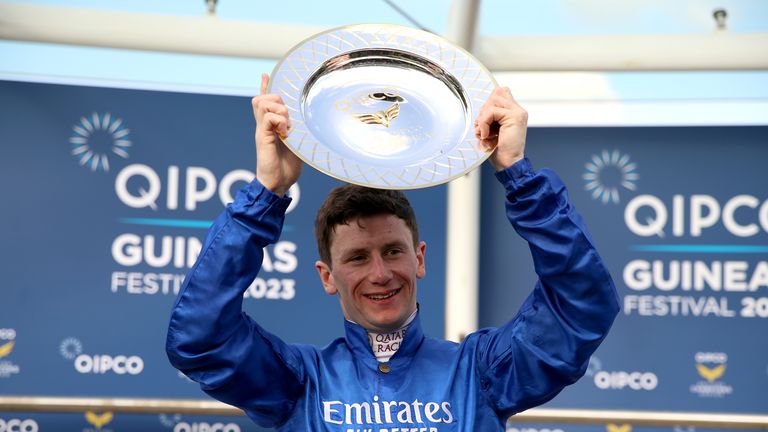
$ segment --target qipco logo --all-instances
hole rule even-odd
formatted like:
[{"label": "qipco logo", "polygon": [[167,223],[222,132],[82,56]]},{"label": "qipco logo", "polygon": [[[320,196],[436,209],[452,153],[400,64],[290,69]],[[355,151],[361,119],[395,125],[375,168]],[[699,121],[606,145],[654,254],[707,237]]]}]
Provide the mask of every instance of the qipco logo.
[{"label": "qipco logo", "polygon": [[178,422],[172,432],[241,432],[239,425],[232,423],[223,424],[218,422],[211,424],[203,422],[188,423],[186,422]]},{"label": "qipco logo", "polygon": [[721,224],[730,234],[739,237],[751,237],[768,233],[768,200],[749,195],[738,195],[721,201],[710,195],[698,194],[687,197],[680,195],[674,195],[670,206],[657,196],[645,194],[635,197],[626,205],[624,217],[626,226],[635,234],[643,237],[656,236],[663,237],[670,234],[675,237],[685,236],[700,237],[706,230]]},{"label": "qipco logo", "polygon": [[655,389],[658,384],[658,378],[654,373],[648,372],[627,372],[621,371],[613,372],[601,371],[594,374],[594,382],[597,387],[604,390],[611,389],[623,389],[628,388],[632,390],[641,390],[650,391]]},{"label": "qipco logo", "polygon": [[38,425],[35,420],[29,419],[4,419],[0,418],[0,432],[38,432]]},{"label": "qipco logo", "polygon": [[143,370],[144,366],[144,362],[142,358],[138,356],[131,356],[119,355],[115,356],[103,355],[94,355],[80,354],[75,360],[75,368],[79,373],[86,374],[101,374],[114,373],[120,375],[128,374],[131,375],[139,375]]},{"label": "qipco logo", "polygon": [[[133,164],[125,167],[118,174],[115,181],[115,191],[119,199],[126,205],[133,208],[150,208],[157,211],[161,206],[171,211],[182,208],[187,211],[194,211],[199,204],[218,198],[222,205],[232,202],[234,195],[242,184],[251,182],[255,176],[251,171],[239,169],[228,172],[219,179],[212,171],[204,167],[185,167],[183,174],[178,166],[169,166],[166,172],[157,172],[151,167],[141,164]],[[293,184],[288,193],[293,199],[285,213],[291,212],[299,203],[300,193],[298,184]]]},{"label": "qipco logo", "polygon": [[508,427],[505,432],[563,432],[563,430],[561,429],[547,429],[549,428],[539,429],[527,427],[515,428],[517,427]]}]

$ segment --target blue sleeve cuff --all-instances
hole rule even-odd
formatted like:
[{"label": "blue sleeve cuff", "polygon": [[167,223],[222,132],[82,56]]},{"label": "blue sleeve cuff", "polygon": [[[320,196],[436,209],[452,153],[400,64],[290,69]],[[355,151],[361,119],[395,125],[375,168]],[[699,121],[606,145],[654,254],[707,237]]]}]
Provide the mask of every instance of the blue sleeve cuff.
[{"label": "blue sleeve cuff", "polygon": [[[256,236],[266,244],[271,244],[276,242],[281,234],[286,212],[292,200],[289,196],[280,197],[263,186],[259,181],[255,179],[250,183],[244,186],[237,194],[233,202],[228,205],[225,214],[248,229],[260,233]],[[221,219],[221,224],[225,223],[226,219]]]},{"label": "blue sleeve cuff", "polygon": [[525,157],[511,166],[496,172],[495,175],[498,181],[502,183],[509,193],[520,188],[523,183],[535,176],[535,172],[533,168],[532,164],[528,158]]},{"label": "blue sleeve cuff", "polygon": [[[257,202],[263,202],[265,207],[284,214],[293,199],[286,195],[282,197],[279,196],[262,185],[255,177],[254,180],[243,188],[240,193],[245,197],[245,206],[251,206]],[[239,201],[237,197],[234,201]]]}]

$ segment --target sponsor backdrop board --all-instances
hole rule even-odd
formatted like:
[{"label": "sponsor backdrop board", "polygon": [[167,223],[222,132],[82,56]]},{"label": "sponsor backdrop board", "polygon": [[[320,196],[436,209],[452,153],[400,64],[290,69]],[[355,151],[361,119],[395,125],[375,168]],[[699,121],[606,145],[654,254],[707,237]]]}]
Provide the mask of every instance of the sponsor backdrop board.
[{"label": "sponsor backdrop board", "polygon": [[[3,196],[1,265],[3,314],[0,318],[0,395],[97,396],[156,398],[205,398],[198,388],[168,365],[163,349],[166,322],[175,293],[199,249],[207,226],[244,182],[254,176],[253,123],[248,98],[237,97],[0,81],[0,138],[5,156],[0,161],[0,190]],[[623,308],[612,333],[594,357],[586,377],[549,403],[551,407],[768,413],[768,349],[764,343],[768,313],[768,186],[768,175],[761,166],[768,157],[768,128],[758,127],[678,128],[532,128],[527,149],[536,167],[552,167],[563,177],[616,281]],[[276,333],[291,341],[325,344],[343,331],[337,301],[323,293],[312,265],[317,258],[312,231],[313,214],[329,189],[339,183],[307,167],[298,186],[280,243],[267,248],[263,271],[246,294],[245,309]],[[509,228],[503,215],[502,190],[484,167],[481,298],[481,326],[497,325],[510,317],[535,281],[527,248]],[[93,412],[72,414],[0,413],[0,430],[94,430],[221,431],[260,430],[245,418],[168,414],[150,415]],[[427,247],[428,277],[420,284],[423,321],[429,334],[443,334],[445,193],[444,186],[408,193],[418,213]],[[510,432],[632,431],[632,425],[531,425],[510,423]],[[674,429],[634,427],[636,432]]]},{"label": "sponsor backdrop board", "polygon": [[[164,349],[166,326],[176,292],[199,251],[208,226],[241,187],[253,178],[255,165],[254,124],[249,98],[241,97],[0,81],[0,139],[4,155],[0,160],[1,224],[0,272],[2,279],[0,326],[0,395],[165,398],[207,398],[196,385],[170,367]],[[343,322],[337,299],[324,293],[313,265],[317,258],[313,229],[314,214],[329,190],[340,183],[307,166],[297,186],[291,192],[294,198],[280,242],[267,248],[261,273],[246,293],[245,310],[286,341],[324,345],[343,334]],[[439,337],[444,333],[444,267],[446,186],[407,192],[421,222],[421,236],[428,244],[426,259],[429,276],[420,283],[421,316],[426,332]],[[247,418],[219,420],[169,414],[165,417],[94,413],[59,417],[73,430],[235,430],[255,430]],[[28,430],[33,421],[43,430],[56,430],[57,415],[0,413],[0,428]],[[218,429],[205,426],[222,423],[236,425]]]},{"label": "sponsor backdrop board", "polygon": [[[547,406],[554,407],[767,414],[768,410],[768,234],[768,127],[630,127],[626,128],[561,128],[531,129],[526,151],[537,168],[549,167],[558,172],[569,189],[571,200],[586,220],[589,230],[616,283],[622,308],[611,333],[593,357],[585,378],[568,388]],[[484,175],[481,281],[481,326],[492,326],[504,321],[526,296],[535,279],[527,246],[510,231],[499,195],[504,192],[488,175]]]}]

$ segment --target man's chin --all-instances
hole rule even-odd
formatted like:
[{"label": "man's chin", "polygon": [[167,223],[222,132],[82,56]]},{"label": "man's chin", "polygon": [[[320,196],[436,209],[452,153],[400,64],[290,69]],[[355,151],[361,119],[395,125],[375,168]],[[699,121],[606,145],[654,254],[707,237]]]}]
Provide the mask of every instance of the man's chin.
[{"label": "man's chin", "polygon": [[404,318],[399,316],[386,319],[379,319],[374,322],[370,323],[372,328],[367,330],[374,332],[379,333],[386,333],[393,332],[401,328],[404,324],[407,319],[407,317]]}]

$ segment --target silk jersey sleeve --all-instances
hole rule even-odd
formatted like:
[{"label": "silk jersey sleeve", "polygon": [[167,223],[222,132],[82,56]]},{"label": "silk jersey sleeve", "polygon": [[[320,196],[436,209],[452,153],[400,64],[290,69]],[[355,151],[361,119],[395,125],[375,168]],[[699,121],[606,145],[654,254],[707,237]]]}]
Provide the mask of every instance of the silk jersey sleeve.
[{"label": "silk jersey sleeve", "polygon": [[241,408],[259,425],[270,427],[279,425],[287,419],[302,391],[302,368],[297,354],[279,338],[267,332],[242,311],[243,295],[260,270],[263,256],[263,247],[278,240],[290,198],[280,198],[254,180],[237,194],[236,198],[216,220],[209,231],[197,261],[187,276],[174,305],[167,334],[166,350],[172,365],[200,384],[203,390],[221,401]]},{"label": "silk jersey sleeve", "polygon": [[479,339],[477,356],[480,387],[502,418],[546,402],[585,373],[590,357],[607,334],[619,309],[618,297],[612,279],[596,250],[580,216],[569,202],[565,186],[557,175],[549,170],[534,171],[527,158],[495,174],[506,190],[506,215],[517,233],[528,242],[538,280],[533,290],[515,317],[504,326],[482,333]]}]

